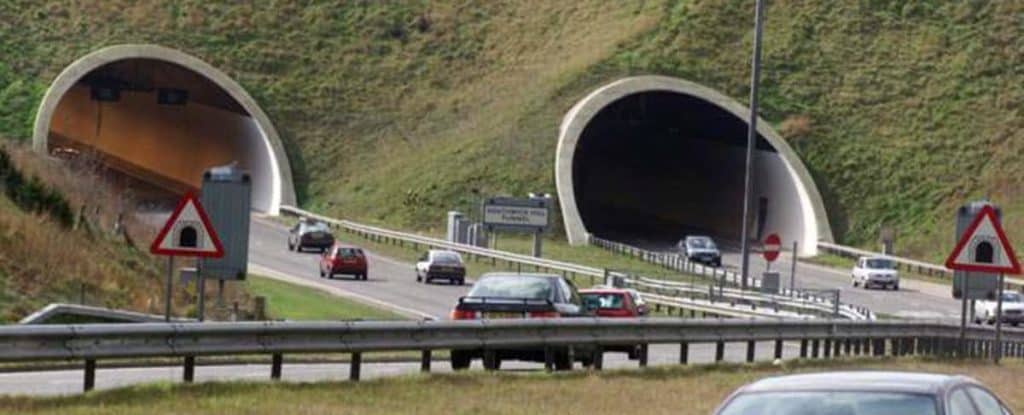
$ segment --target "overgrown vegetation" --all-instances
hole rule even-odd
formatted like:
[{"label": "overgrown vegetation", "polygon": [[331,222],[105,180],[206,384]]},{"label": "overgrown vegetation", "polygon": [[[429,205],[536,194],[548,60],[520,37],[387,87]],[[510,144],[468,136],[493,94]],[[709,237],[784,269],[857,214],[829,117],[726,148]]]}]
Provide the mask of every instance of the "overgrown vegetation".
[{"label": "overgrown vegetation", "polygon": [[60,192],[50,186],[46,185],[36,176],[27,177],[15,168],[9,154],[0,147],[0,183],[3,187],[4,194],[21,209],[36,213],[45,214],[66,228],[71,226],[74,219],[69,204]]},{"label": "overgrown vegetation", "polygon": [[[241,82],[270,115],[287,144],[303,204],[315,210],[398,227],[438,228],[448,208],[472,209],[480,195],[515,194],[554,188],[552,170],[558,125],[563,114],[577,100],[601,84],[621,76],[653,73],[677,76],[710,86],[744,102],[747,92],[753,2],[738,0],[688,0],[459,2],[415,0],[388,2],[307,3],[284,1],[265,4],[188,0],[173,2],[68,2],[16,0],[0,4],[0,132],[26,139],[40,89],[71,61],[103,46],[122,43],[157,43],[199,56]],[[1024,176],[1014,157],[1023,150],[1020,110],[1024,105],[1020,16],[1024,10],[1021,2],[864,1],[860,2],[771,2],[767,9],[762,115],[777,127],[806,162],[825,197],[836,233],[844,243],[872,244],[882,223],[898,229],[897,251],[933,260],[949,247],[953,209],[965,199],[989,196],[1003,206],[1011,238],[1024,240],[1024,196],[1017,191]]]},{"label": "overgrown vegetation", "polygon": [[1024,400],[1018,391],[1024,384],[1024,366],[1015,361],[1008,361],[1001,366],[979,361],[946,362],[914,359],[855,360],[787,362],[783,366],[759,365],[712,365],[667,367],[599,373],[579,371],[567,374],[470,372],[424,376],[393,377],[360,382],[281,383],[251,382],[146,385],[63,398],[0,398],[0,409],[22,414],[132,414],[142,412],[153,414],[312,414],[335,413],[378,414],[412,413],[423,414],[514,414],[553,413],[576,414],[619,414],[636,412],[638,407],[648,414],[708,414],[731,392],[744,384],[773,375],[830,370],[903,370],[965,375],[974,377],[993,389],[1015,413],[1024,409]]}]

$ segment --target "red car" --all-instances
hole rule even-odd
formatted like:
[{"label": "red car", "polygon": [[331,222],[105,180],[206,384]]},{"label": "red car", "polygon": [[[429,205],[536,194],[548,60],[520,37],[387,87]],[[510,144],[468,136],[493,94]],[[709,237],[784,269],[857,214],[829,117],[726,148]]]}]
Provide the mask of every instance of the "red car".
[{"label": "red car", "polygon": [[[588,305],[588,309],[592,309],[594,314],[599,317],[616,318],[634,318],[646,316],[645,305],[639,305],[634,299],[634,293],[628,290],[611,288],[601,288],[597,289],[586,289],[578,291],[584,304]],[[642,345],[622,345],[618,346],[606,347],[607,351],[627,352],[629,359],[636,359],[640,356]]]},{"label": "red car", "polygon": [[626,318],[635,317],[641,317],[645,315],[640,306],[634,301],[632,292],[623,289],[605,288],[598,289],[588,289],[580,290],[580,294],[585,303],[595,304],[594,313],[599,317],[622,317]]},{"label": "red car", "polygon": [[368,266],[366,257],[362,249],[356,247],[342,246],[336,244],[323,253],[320,262],[320,278],[332,278],[338,274],[353,275],[356,280],[367,280]]}]

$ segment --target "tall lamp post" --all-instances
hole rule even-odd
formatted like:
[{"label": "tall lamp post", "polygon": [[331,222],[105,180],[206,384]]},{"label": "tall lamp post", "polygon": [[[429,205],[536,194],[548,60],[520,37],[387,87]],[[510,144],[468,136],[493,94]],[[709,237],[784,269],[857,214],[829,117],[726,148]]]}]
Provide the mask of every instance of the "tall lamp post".
[{"label": "tall lamp post", "polygon": [[745,169],[745,187],[743,201],[743,216],[741,232],[741,283],[743,289],[747,289],[749,280],[749,256],[750,250],[749,235],[751,203],[751,195],[753,186],[752,177],[752,165],[757,136],[757,128],[758,88],[760,73],[761,45],[763,13],[763,0],[756,0],[754,46],[752,62],[752,69],[750,95],[750,116],[748,126],[748,133]]}]

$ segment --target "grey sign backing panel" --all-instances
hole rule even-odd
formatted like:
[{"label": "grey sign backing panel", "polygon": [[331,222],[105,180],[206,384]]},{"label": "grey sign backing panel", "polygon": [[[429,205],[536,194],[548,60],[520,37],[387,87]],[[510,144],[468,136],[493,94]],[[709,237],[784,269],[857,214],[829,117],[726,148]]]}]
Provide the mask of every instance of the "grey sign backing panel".
[{"label": "grey sign backing panel", "polygon": [[212,176],[208,174],[203,178],[201,201],[224,248],[224,256],[218,259],[210,258],[202,260],[203,275],[212,278],[230,280],[244,280],[247,274],[248,254],[248,241],[250,232],[251,182],[247,174],[233,174],[229,176]]}]

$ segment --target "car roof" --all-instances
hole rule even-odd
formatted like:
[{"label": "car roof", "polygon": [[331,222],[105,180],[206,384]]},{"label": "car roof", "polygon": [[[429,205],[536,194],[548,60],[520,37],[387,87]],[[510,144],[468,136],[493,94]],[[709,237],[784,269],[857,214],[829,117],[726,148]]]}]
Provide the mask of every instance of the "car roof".
[{"label": "car roof", "polygon": [[926,373],[884,371],[846,371],[844,372],[825,372],[771,377],[750,384],[742,388],[739,392],[802,391],[818,390],[839,391],[876,391],[933,394],[948,388],[953,385],[963,383],[978,384],[968,377]]},{"label": "car roof", "polygon": [[880,256],[874,255],[876,256],[861,256],[860,259],[867,259],[865,260],[878,259],[887,260],[891,258],[889,258],[884,256]]},{"label": "car roof", "polygon": [[585,294],[589,293],[594,294],[630,294],[630,291],[625,289],[611,288],[591,288],[589,289],[583,289],[579,290],[579,294]]},{"label": "car roof", "polygon": [[442,249],[431,249],[427,251],[432,254],[435,253],[450,253],[458,255],[458,252],[452,250]]},{"label": "car roof", "polygon": [[710,236],[704,235],[688,235],[683,239],[712,239]]}]

